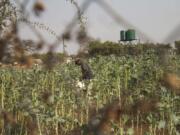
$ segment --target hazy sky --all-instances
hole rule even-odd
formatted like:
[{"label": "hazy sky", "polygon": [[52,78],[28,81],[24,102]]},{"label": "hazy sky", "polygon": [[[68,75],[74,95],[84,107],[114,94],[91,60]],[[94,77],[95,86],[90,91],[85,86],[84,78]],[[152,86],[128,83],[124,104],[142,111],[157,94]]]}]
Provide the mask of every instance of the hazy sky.
[{"label": "hazy sky", "polygon": [[[177,25],[180,24],[180,0],[104,0],[121,16],[140,30],[145,33],[157,42],[162,42]],[[119,39],[119,31],[123,29],[129,29],[127,28],[123,28],[121,24],[117,23],[110,15],[95,2],[92,2],[85,14],[87,24],[87,28],[89,35],[95,38],[100,39],[103,41],[108,40],[117,42]],[[30,20],[43,23],[53,30],[57,33],[61,34],[66,26],[70,21],[76,13],[76,8],[71,4],[65,0],[44,0],[46,6],[46,10],[39,19],[32,15]],[[33,38],[32,33],[25,26],[20,32],[23,38],[28,39]],[[47,41],[51,43],[56,37],[46,31],[40,30],[44,36]],[[71,42],[67,42],[69,52],[72,53],[76,52],[78,48],[78,44]],[[85,0],[76,0],[80,5]],[[60,51],[62,48],[60,46]]]}]

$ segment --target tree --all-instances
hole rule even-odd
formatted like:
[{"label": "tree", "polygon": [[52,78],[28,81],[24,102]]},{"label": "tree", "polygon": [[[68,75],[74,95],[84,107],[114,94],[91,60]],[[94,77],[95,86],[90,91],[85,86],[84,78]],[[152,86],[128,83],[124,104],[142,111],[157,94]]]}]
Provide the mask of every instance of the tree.
[{"label": "tree", "polygon": [[177,50],[177,54],[180,54],[180,41],[175,41],[175,47]]},{"label": "tree", "polygon": [[6,20],[15,21],[15,20],[17,16],[17,11],[15,7],[16,6],[12,6],[14,5],[9,1],[11,0],[1,0],[0,3],[0,27],[1,25],[0,29],[2,29],[2,25],[4,25],[5,21]]}]

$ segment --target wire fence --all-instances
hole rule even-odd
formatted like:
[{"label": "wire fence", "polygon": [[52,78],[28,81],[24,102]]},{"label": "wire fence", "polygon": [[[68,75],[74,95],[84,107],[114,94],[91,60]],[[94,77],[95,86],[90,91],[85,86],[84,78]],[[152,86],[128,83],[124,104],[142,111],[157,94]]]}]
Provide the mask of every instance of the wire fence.
[{"label": "wire fence", "polygon": [[[71,38],[74,30],[76,26],[80,24],[79,30],[75,32],[76,38],[76,39],[80,45],[80,48],[86,48],[83,46],[86,46],[89,42],[93,40],[93,38],[89,36],[91,34],[88,34],[85,23],[84,19],[84,15],[89,7],[94,3],[95,3],[107,13],[114,21],[125,28],[131,28],[136,30],[137,34],[142,40],[150,42],[155,42],[155,40],[153,39],[143,31],[142,31],[137,27],[131,23],[122,16],[111,7],[106,1],[102,0],[84,0],[80,6],[77,1],[73,0],[66,0],[73,4],[77,10],[77,12],[71,21],[65,27],[63,34],[59,34],[57,33],[45,24],[37,22],[32,21],[31,22],[29,13],[30,14],[27,9],[26,9],[29,2],[28,0],[24,0],[23,2],[16,0],[14,5],[12,2],[3,0],[0,5],[6,5],[5,7],[1,6],[1,11],[5,11],[8,10],[10,11],[6,13],[6,15],[12,22],[13,20],[13,26],[10,33],[6,33],[6,35],[4,35],[4,39],[6,39],[2,42],[5,44],[18,44],[13,46],[14,50],[21,50],[20,54],[22,54],[18,56],[18,59],[22,59],[20,58],[25,55],[24,51],[22,51],[24,46],[23,45],[20,38],[17,36],[19,27],[18,24],[23,23],[27,25],[34,33],[38,38],[39,40],[33,47],[39,50],[43,49],[43,47],[47,44],[44,40],[42,35],[38,32],[37,28],[42,29],[46,31],[55,37],[55,41],[49,46],[49,53],[50,53],[57,49],[57,48],[60,44],[64,44],[64,41],[73,39]],[[36,16],[40,16],[43,11],[45,10],[44,3],[40,1],[36,1],[34,5],[33,11]],[[172,32],[168,35],[164,41],[164,42],[168,42],[171,41],[179,36],[180,26],[176,26]],[[4,52],[6,47],[2,47],[2,52]],[[2,12],[2,17],[4,13],[4,17],[6,12]],[[20,46],[20,49],[16,49],[19,48]],[[11,39],[13,40],[8,40]]]},{"label": "wire fence", "polygon": [[[25,71],[21,71],[16,74],[13,70],[9,73],[3,72],[0,82],[6,79],[5,83],[1,85],[1,102],[0,115],[4,121],[2,125],[0,119],[0,133],[11,134],[20,134],[35,135],[40,134],[55,135],[66,134],[72,129],[71,135],[81,135],[83,129],[85,134],[106,135],[110,135],[112,131],[111,124],[119,120],[121,115],[125,115],[124,122],[130,121],[130,124],[124,129],[130,130],[127,134],[134,134],[130,131],[135,127],[137,128],[136,135],[145,134],[145,130],[149,129],[153,134],[165,134],[170,132],[173,134],[176,127],[179,131],[179,123],[172,125],[177,121],[179,117],[173,114],[167,115],[173,118],[169,118],[164,114],[178,110],[179,99],[175,95],[171,95],[177,103],[173,101],[166,91],[158,85],[156,87],[156,82],[161,73],[160,67],[155,70],[156,63],[157,59],[148,57],[136,58],[134,64],[131,60],[128,64],[123,56],[122,60],[112,57],[112,60],[105,58],[93,61],[100,64],[94,69],[105,68],[113,69],[112,65],[119,61],[119,65],[116,66],[112,73],[107,70],[102,70],[99,75],[99,79],[89,80],[83,83],[78,80],[78,85],[86,88],[76,91],[76,79],[75,74],[76,70],[72,71],[74,65],[67,64],[65,68],[59,68],[56,75],[56,71],[48,72],[41,71],[37,68],[32,70],[32,75]],[[65,41],[73,40],[72,36],[75,34],[76,40],[82,49],[93,39],[87,31],[84,19],[84,15],[92,4],[95,3],[117,23],[122,27],[135,29],[137,33],[144,41],[155,42],[150,36],[128,21],[118,13],[104,0],[86,0],[80,5],[74,0],[66,0],[73,4],[77,10],[77,12],[71,21],[65,27],[63,34],[58,34],[46,24],[30,20],[30,14],[27,8],[29,0],[25,0],[21,2],[17,0],[13,3],[7,0],[1,0],[0,5],[0,62],[3,61],[8,64],[12,63],[16,66],[17,62],[26,67],[31,67],[34,62],[41,63],[40,59],[34,59],[27,52],[42,50],[48,44],[48,52],[45,60],[43,64],[50,70],[56,62],[56,56],[54,52]],[[164,100],[164,104],[160,104],[162,107],[162,112],[155,116],[159,118],[161,113],[163,119],[157,127],[153,122],[154,120],[152,114],[147,118],[152,125],[148,128],[140,114],[144,114],[156,111],[159,100]],[[21,23],[27,25],[34,33],[37,37],[38,41],[34,42],[22,40],[18,35],[19,29]],[[163,80],[169,87],[173,86],[176,90],[179,95],[180,82],[179,78],[173,74],[167,74]],[[32,12],[38,17],[45,9],[43,1],[37,0],[34,4]],[[42,29],[55,37],[55,41],[49,45],[43,38],[41,33],[36,29]],[[180,26],[176,26],[174,30],[169,35],[165,40],[167,42],[179,36]],[[120,122],[119,126],[114,124],[114,132],[118,131],[117,134],[125,134],[119,127],[123,127]],[[11,101],[9,107],[13,106],[12,113],[8,110],[4,110],[6,105],[5,100]],[[115,101],[107,105],[103,104],[108,100],[106,96],[110,96]],[[166,51],[162,50],[162,58],[160,55],[160,60],[164,65],[163,61]],[[132,104],[128,103],[140,95],[139,100]],[[126,115],[131,115],[135,120],[137,116],[137,121],[130,120]],[[99,103],[98,98],[101,97],[101,93],[106,95],[102,96],[102,104]],[[128,92],[128,83],[132,83],[132,86]],[[111,63],[102,65],[101,60],[104,62],[108,61]],[[90,88],[93,82],[97,89]],[[10,96],[5,96],[6,88]],[[138,70],[146,70],[139,74],[138,76]],[[38,115],[42,110],[43,116]],[[112,76],[112,80],[108,80],[109,76]],[[28,93],[33,100],[29,100]],[[72,121],[68,116],[72,114]],[[87,125],[83,125],[83,121],[87,122]],[[160,98],[159,94],[161,89],[162,93]],[[100,110],[101,105],[106,106]],[[180,63],[174,63],[176,67]],[[172,108],[166,108],[166,106],[172,106]],[[19,83],[23,86],[17,87]],[[81,109],[80,103],[84,105]],[[72,127],[64,123],[66,122],[72,126]],[[67,70],[74,73],[67,73]],[[150,78],[150,81],[143,78]],[[125,67],[120,67],[122,63]],[[88,65],[83,65],[86,69]],[[20,113],[24,111],[24,116]],[[76,114],[80,121],[76,119]],[[75,128],[80,125],[80,129]],[[136,71],[135,67],[140,68]],[[43,75],[38,77],[39,73]],[[102,117],[99,120],[99,114]],[[140,64],[141,59],[144,61]],[[131,74],[133,78],[130,80]],[[144,97],[148,96],[148,100]],[[63,117],[67,114],[67,118]],[[165,126],[169,124],[169,128]],[[59,74],[62,74],[61,79]],[[117,79],[114,78],[117,74]],[[68,103],[65,102],[67,98]],[[28,119],[27,113],[30,117]],[[143,121],[141,124],[139,120]],[[79,26],[76,31],[77,25]],[[44,109],[47,107],[49,110]],[[13,77],[11,78],[11,72]],[[26,79],[28,82],[26,85]],[[71,97],[71,91],[73,96]],[[85,99],[83,102],[81,99]],[[165,99],[160,99],[165,97]]]}]

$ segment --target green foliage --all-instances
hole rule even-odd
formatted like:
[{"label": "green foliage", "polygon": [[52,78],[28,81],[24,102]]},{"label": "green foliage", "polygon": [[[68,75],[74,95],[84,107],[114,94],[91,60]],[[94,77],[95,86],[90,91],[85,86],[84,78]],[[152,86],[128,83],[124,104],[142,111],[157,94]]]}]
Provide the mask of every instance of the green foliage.
[{"label": "green foliage", "polygon": [[[53,54],[54,60],[55,58],[58,62],[62,63],[60,62],[63,62],[68,55],[63,53],[53,53]],[[38,59],[42,59],[45,63],[47,59],[48,59],[49,55],[48,53],[44,53],[42,54],[38,53],[34,53],[33,55],[32,53],[32,57]]]},{"label": "green foliage", "polygon": [[1,0],[0,3],[0,26],[1,26],[3,21],[7,19],[12,20],[10,21],[15,21],[11,19],[17,19],[13,17],[18,17],[16,16],[17,14],[17,13],[15,9],[15,7],[13,7],[11,2],[9,1],[11,0]]},{"label": "green foliage", "polygon": [[[159,99],[158,112],[155,113],[151,112],[145,115],[139,113],[136,117],[127,115],[120,118],[122,122],[130,120],[135,127],[138,122],[150,124],[152,130],[151,135],[157,127],[162,128],[167,128],[169,133],[170,134],[174,135],[176,131],[176,127],[179,123],[179,104],[180,106],[179,96],[172,93],[167,89],[159,84],[159,78],[161,77],[162,69],[158,62],[158,58],[152,50],[145,54],[136,56],[125,56],[119,57],[114,55],[106,56],[98,56],[90,58],[88,61],[94,72],[95,78],[89,82],[85,82],[85,88],[79,88],[76,83],[79,79],[81,75],[80,69],[74,63],[62,64],[52,70],[48,70],[38,67],[31,69],[25,69],[27,70],[11,68],[9,69],[5,68],[1,68],[0,73],[0,107],[4,110],[11,112],[17,116],[17,121],[22,129],[26,130],[27,117],[34,118],[38,126],[38,134],[65,134],[72,129],[78,126],[88,122],[89,116],[88,114],[91,112],[90,108],[93,107],[97,110],[103,107],[106,103],[110,102],[116,98],[119,98],[124,92],[129,94],[125,98],[127,99],[127,103],[131,104],[142,98],[151,99],[156,97]],[[179,73],[180,69],[180,60],[179,56],[173,56],[171,60],[174,65],[173,70],[175,73]],[[114,126],[116,134],[120,133],[122,130]],[[2,130],[2,117],[0,117],[0,133]],[[19,132],[13,135],[20,135]],[[24,135],[22,131],[22,135]]]},{"label": "green foliage", "polygon": [[147,52],[147,51],[151,50],[155,50],[155,53],[159,53],[159,50],[163,48],[171,49],[170,45],[166,44],[152,44],[148,43],[144,44],[136,44],[138,45],[132,44],[125,44],[127,45],[112,42],[108,41],[101,43],[103,42],[98,41],[94,41],[89,44],[89,53],[91,56],[98,55],[109,55],[114,54],[118,56],[133,55],[140,55]]},{"label": "green foliage", "polygon": [[175,41],[175,47],[178,55],[179,53],[180,55],[180,41]]}]

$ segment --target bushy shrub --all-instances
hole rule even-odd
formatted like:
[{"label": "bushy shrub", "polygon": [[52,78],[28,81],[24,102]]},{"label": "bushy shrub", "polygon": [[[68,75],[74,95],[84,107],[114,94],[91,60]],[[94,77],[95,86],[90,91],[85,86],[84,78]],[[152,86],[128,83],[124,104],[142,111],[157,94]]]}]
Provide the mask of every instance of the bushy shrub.
[{"label": "bushy shrub", "polygon": [[[64,61],[67,56],[67,54],[61,53],[53,53],[53,57],[56,61],[60,63]],[[39,53],[36,53],[32,54],[33,59],[34,58],[43,60],[44,62],[48,59],[49,55],[49,53],[45,53],[41,54]]]},{"label": "bushy shrub", "polygon": [[175,41],[175,46],[177,54],[180,54],[180,41]]},{"label": "bushy shrub", "polygon": [[168,44],[154,44],[150,43],[140,44],[125,44],[127,45],[112,42],[108,41],[101,43],[103,42],[98,41],[94,41],[89,44],[89,52],[90,56],[99,55],[109,55],[114,54],[118,56],[131,55],[139,55],[143,53],[145,53],[149,50],[155,50],[153,51],[157,54],[162,52],[162,50],[167,50],[171,49],[171,46]]}]

